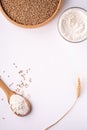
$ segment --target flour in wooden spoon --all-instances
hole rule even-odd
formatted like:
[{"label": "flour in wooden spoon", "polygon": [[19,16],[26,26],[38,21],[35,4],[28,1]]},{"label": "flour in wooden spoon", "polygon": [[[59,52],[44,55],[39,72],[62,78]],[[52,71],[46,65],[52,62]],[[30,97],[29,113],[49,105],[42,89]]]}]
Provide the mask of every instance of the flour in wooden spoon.
[{"label": "flour in wooden spoon", "polygon": [[11,108],[13,111],[15,113],[19,115],[24,115],[28,113],[29,109],[28,105],[23,97],[19,95],[18,95],[15,94],[11,96],[10,99],[9,103]]}]

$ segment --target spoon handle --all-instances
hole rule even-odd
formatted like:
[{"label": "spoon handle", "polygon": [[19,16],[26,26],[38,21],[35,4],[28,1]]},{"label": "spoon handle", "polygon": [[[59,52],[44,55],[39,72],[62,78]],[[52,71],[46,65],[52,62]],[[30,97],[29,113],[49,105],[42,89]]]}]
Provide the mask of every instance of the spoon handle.
[{"label": "spoon handle", "polygon": [[10,97],[13,93],[1,79],[0,80],[0,87],[5,93],[8,99],[8,101]]}]

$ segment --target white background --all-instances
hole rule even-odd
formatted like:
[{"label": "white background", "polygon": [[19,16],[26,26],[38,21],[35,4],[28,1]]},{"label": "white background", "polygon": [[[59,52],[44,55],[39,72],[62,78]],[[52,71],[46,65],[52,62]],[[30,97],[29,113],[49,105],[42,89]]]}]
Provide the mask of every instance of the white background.
[{"label": "white background", "polygon": [[[28,92],[30,96],[30,100],[32,104],[32,110],[31,114],[27,116],[22,118],[18,117],[12,113],[8,105],[5,94],[0,90],[0,97],[4,97],[3,103],[0,99],[0,130],[12,130],[10,129],[17,130],[43,130],[49,125],[61,117],[61,115],[65,113],[70,106],[72,105],[75,98],[75,88],[78,75],[81,79],[82,91],[81,95],[72,111],[58,124],[50,130],[87,130],[87,40],[83,42],[79,43],[70,43],[66,41],[62,38],[58,32],[57,25],[58,18],[61,13],[66,9],[70,7],[78,6],[87,9],[87,0],[63,0],[61,9],[57,16],[53,20],[47,24],[39,28],[33,29],[25,29],[18,27],[7,21],[5,17],[0,13],[0,73],[3,79],[7,85],[12,81],[17,82],[16,70],[12,66],[14,61],[19,67],[24,69],[30,67],[31,71],[32,82],[29,88]],[[5,74],[1,74],[3,70],[6,70],[6,73],[11,75],[12,77],[9,81]],[[3,121],[2,117],[6,117]]]}]

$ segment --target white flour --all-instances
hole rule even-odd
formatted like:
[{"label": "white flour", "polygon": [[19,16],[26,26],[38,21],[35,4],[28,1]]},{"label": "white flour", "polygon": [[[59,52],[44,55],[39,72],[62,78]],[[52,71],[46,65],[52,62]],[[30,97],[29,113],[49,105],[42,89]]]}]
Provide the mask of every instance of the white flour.
[{"label": "white flour", "polygon": [[62,36],[67,40],[73,42],[79,42],[85,40],[87,37],[87,12],[85,10],[78,8],[72,8],[67,10],[61,15],[61,16],[59,20],[59,26],[58,24],[59,28],[59,31]]},{"label": "white flour", "polygon": [[28,106],[23,97],[19,95],[14,94],[14,96],[13,94],[10,98],[10,103],[9,101],[10,105],[10,106],[14,113],[15,112],[17,114],[21,115],[25,115],[29,110]]}]

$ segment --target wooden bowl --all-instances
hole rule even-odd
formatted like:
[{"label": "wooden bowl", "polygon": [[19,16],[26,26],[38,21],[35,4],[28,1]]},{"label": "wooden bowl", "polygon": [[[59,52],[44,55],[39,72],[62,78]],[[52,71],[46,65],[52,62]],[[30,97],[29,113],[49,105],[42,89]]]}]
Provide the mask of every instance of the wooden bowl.
[{"label": "wooden bowl", "polygon": [[3,7],[1,0],[0,3],[0,10],[2,13],[6,18],[6,19],[15,25],[20,26],[18,27],[29,28],[36,28],[46,24],[47,23],[53,19],[54,17],[58,12],[61,6],[61,4],[62,0],[59,0],[57,7],[54,12],[51,16],[41,23],[36,24],[32,25],[28,25],[19,23],[14,20],[11,18],[10,17],[6,12],[4,8]]}]

